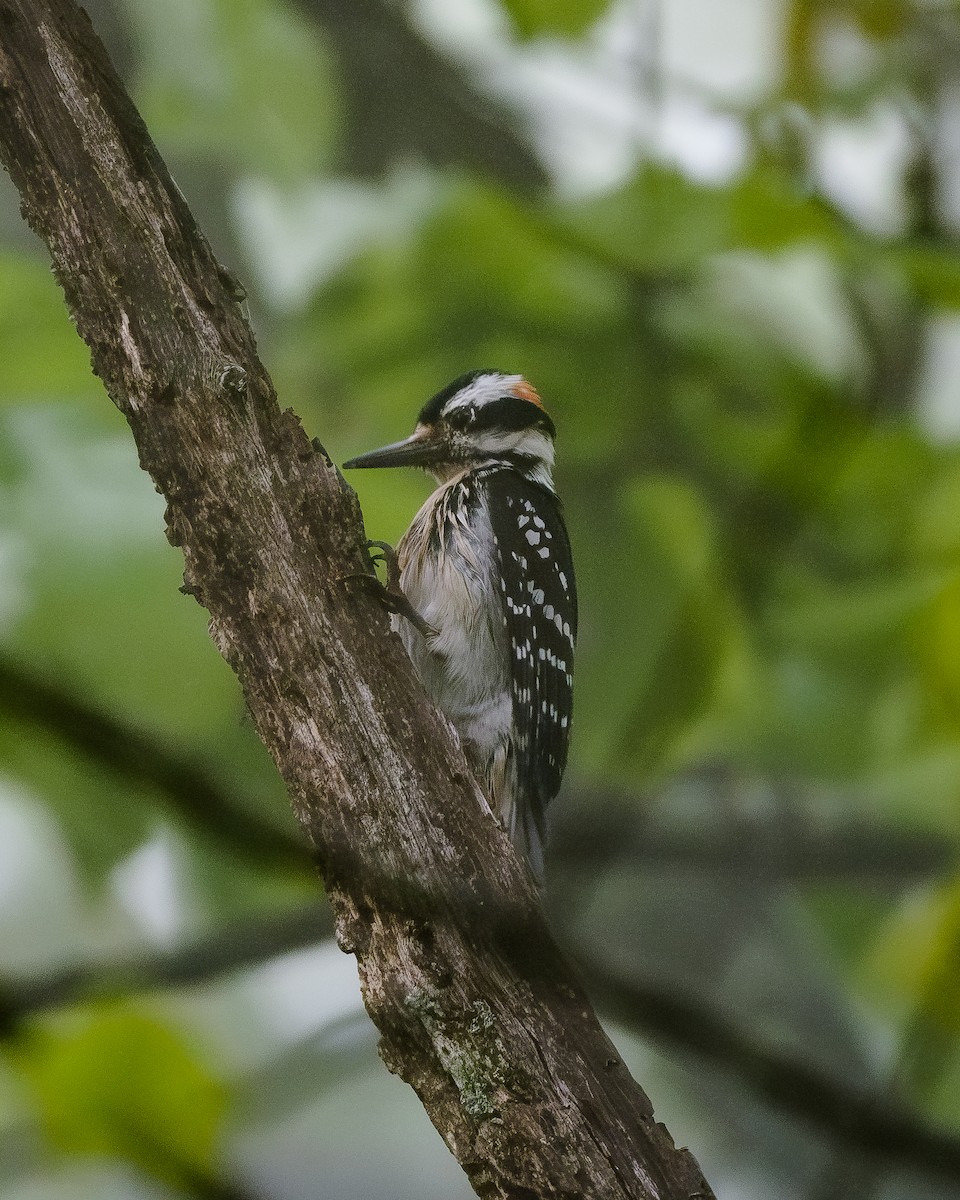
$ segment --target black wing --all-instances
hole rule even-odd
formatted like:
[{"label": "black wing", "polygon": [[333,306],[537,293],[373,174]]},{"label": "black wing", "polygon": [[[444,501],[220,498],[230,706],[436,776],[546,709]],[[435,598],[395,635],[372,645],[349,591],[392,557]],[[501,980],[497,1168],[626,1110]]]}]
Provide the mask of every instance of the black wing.
[{"label": "black wing", "polygon": [[509,641],[519,807],[525,800],[528,810],[515,814],[515,820],[543,840],[543,809],[558,792],[567,759],[572,713],[573,656],[577,629],[577,598],[570,546],[559,500],[554,493],[511,469],[497,469],[486,478],[485,484],[498,557],[504,617]]}]

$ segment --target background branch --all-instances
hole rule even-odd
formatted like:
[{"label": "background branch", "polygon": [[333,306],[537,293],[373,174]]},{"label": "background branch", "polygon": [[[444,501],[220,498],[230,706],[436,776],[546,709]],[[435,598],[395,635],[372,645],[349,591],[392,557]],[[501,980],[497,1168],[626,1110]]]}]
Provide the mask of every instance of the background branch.
[{"label": "background branch", "polygon": [[259,818],[224,788],[204,765],[181,754],[143,731],[0,655],[0,710],[7,718],[34,725],[55,736],[76,752],[134,784],[155,788],[164,798],[171,811],[193,828],[257,865],[310,870],[309,848],[292,831],[288,833]]},{"label": "background branch", "polygon": [[[640,1037],[729,1073],[771,1108],[810,1125],[827,1141],[868,1156],[878,1166],[893,1164],[935,1177],[960,1173],[960,1138],[929,1124],[883,1089],[872,1091],[825,1072],[756,1039],[720,1011],[706,1003],[660,986],[629,979],[596,957],[580,953],[580,962],[600,1011]],[[0,984],[0,1037],[10,1037],[24,1021],[56,1008],[171,988],[209,984],[234,971],[259,965],[279,955],[316,945],[333,931],[328,905],[318,902],[279,914],[233,923],[175,949],[91,962],[30,981],[6,981]],[[269,1068],[272,1074],[282,1074],[284,1065]]]},{"label": "background branch", "polygon": [[[662,812],[658,794],[643,795],[572,781],[565,786],[566,801],[554,808],[549,853],[552,877],[631,864],[635,869],[647,865],[779,882],[828,879],[901,886],[945,872],[956,860],[955,848],[943,835],[878,822],[872,825],[864,818],[783,821],[779,813],[752,815],[706,827],[702,820],[680,820]],[[215,778],[207,765],[0,653],[0,711],[9,719],[38,727],[89,760],[131,782],[157,791],[175,817],[254,865],[303,871],[311,868],[309,850],[301,838],[260,819],[244,800]],[[716,771],[704,768],[669,783],[668,789],[695,783],[712,797],[711,806],[720,810],[719,793],[736,781],[719,782]]]},{"label": "background branch", "polygon": [[34,979],[0,981],[0,1036],[12,1036],[25,1019],[62,1007],[170,988],[201,984],[242,968],[253,966],[290,951],[302,949],[332,936],[333,927],[329,904],[319,900],[287,912],[250,918],[220,927],[216,931],[171,950],[148,952],[141,951],[107,961],[90,960]]},{"label": "background branch", "polygon": [[955,1177],[960,1171],[960,1140],[953,1134],[935,1129],[879,1087],[875,1093],[855,1086],[778,1052],[748,1036],[727,1018],[703,1003],[622,977],[594,958],[581,953],[578,960],[591,983],[591,991],[601,1010],[630,1029],[732,1072],[770,1105],[816,1126],[832,1143],[870,1154],[875,1164],[879,1160],[918,1168],[929,1174]]},{"label": "background branch", "polygon": [[344,167],[349,174],[379,177],[401,162],[420,159],[439,167],[458,166],[495,180],[520,193],[538,193],[547,185],[547,173],[522,133],[515,130],[516,118],[503,103],[482,92],[408,21],[401,7],[378,0],[297,0],[301,10],[319,24],[333,44],[345,114]]}]

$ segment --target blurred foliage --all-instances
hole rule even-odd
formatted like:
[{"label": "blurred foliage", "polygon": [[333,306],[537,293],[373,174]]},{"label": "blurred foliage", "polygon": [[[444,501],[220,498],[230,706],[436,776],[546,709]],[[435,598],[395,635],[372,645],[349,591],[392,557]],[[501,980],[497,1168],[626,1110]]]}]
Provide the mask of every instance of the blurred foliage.
[{"label": "blurred foliage", "polygon": [[[559,427],[558,471],[577,562],[582,612],[571,780],[555,819],[600,825],[613,787],[642,831],[662,820],[700,839],[697,861],[649,863],[624,838],[609,862],[587,835],[551,883],[554,916],[572,954],[585,945],[625,973],[717,1006],[760,1042],[910,1105],[916,1118],[960,1136],[960,358],[960,21],[952,4],[914,0],[739,0],[726,6],[661,0],[665,45],[616,56],[659,25],[644,5],[490,0],[481,11],[498,32],[455,69],[472,104],[516,105],[510,132],[553,170],[556,185],[538,196],[512,189],[495,146],[488,171],[440,170],[400,155],[375,182],[338,178],[333,163],[383,159],[345,148],[336,80],[362,68],[323,33],[335,5],[274,0],[100,1],[92,9],[171,168],[248,285],[251,315],[279,393],[338,461],[407,433],[423,400],[470,366],[498,365],[534,379]],[[179,592],[181,560],[163,539],[163,504],[139,469],[129,434],[91,374],[42,253],[0,244],[0,656],[199,766],[245,812],[296,836],[275,772],[245,719],[235,682],[208,641],[203,611]],[[344,984],[326,958],[308,987],[248,977],[106,1010],[93,1008],[21,1022],[0,1074],[0,1196],[21,1195],[24,1173],[57,1196],[49,1147],[76,1160],[126,1160],[144,1177],[204,1195],[229,1168],[271,1196],[305,1195],[316,1143],[331,1160],[349,1142],[353,1166],[324,1185],[334,1197],[460,1195],[438,1157],[408,1194],[368,1143],[372,1126],[391,1127],[403,1101],[362,1091],[371,1054],[312,1042],[289,1013],[322,1005]],[[307,897],[303,874],[246,855],[176,803],[162,781],[132,783],[95,747],[85,754],[54,719],[5,717],[0,727],[0,947],[9,981],[149,944],[155,948]],[[623,1035],[677,1140],[693,1146],[721,1196],[937,1196],[960,1195],[958,1181],[924,1181],[868,1162],[855,1190],[840,1182],[831,1138],[776,1117],[708,1068],[653,1058]],[[953,869],[790,871],[791,847],[838,822],[882,832],[891,863],[922,833]],[[429,488],[419,476],[368,473],[355,480],[371,536],[396,540]],[[710,867],[710,847],[760,823],[780,847],[765,874]],[[620,112],[577,134],[569,98],[604,91],[628,71]],[[615,146],[618,170],[568,178],[559,143],[576,137],[585,163],[595,140]],[[456,42],[428,5],[409,6],[411,36],[435,40],[425,64]],[[270,1078],[269,1096],[230,1142],[229,1098]],[[733,124],[740,148],[721,169],[703,167],[718,118]],[[715,59],[737,66],[751,54],[754,84],[736,93],[715,84]],[[4,1169],[4,1136],[34,1129],[45,1148]],[[705,82],[671,76],[681,28]],[[411,129],[422,115],[415,76],[393,100]],[[565,104],[543,87],[545,61],[567,70]],[[380,1122],[337,1114],[349,1097],[384,1114]],[[288,1073],[302,1129],[277,1096]],[[687,119],[685,147],[656,131]],[[357,1006],[352,978],[335,1013]],[[415,1161],[436,1151],[418,1130]],[[846,137],[842,170],[829,147]],[[877,113],[894,132],[878,141]]]},{"label": "blurred foliage", "polygon": [[288,183],[315,173],[328,159],[338,116],[327,72],[322,39],[285,4],[263,4],[256,0],[222,0],[198,5],[189,0],[169,0],[161,6],[132,4],[127,9],[142,56],[139,73],[131,83],[152,136],[174,153],[207,158],[234,171],[246,171],[283,179]]},{"label": "blurred foliage", "polygon": [[572,36],[583,35],[608,7],[608,0],[526,0],[505,0],[504,7],[511,18],[518,33],[527,38],[550,33]]},{"label": "blurred foliage", "polygon": [[[39,1032],[26,1039],[18,1055],[20,1069],[37,1097],[41,1118],[49,1138],[60,1150],[76,1154],[122,1156],[156,1177],[187,1187],[213,1172],[215,1149],[227,1103],[227,1090],[202,1069],[176,1035],[156,1021],[139,1014],[118,1010],[89,1017],[79,1028]],[[83,1096],[83,1105],[76,1104],[76,1096]]]}]

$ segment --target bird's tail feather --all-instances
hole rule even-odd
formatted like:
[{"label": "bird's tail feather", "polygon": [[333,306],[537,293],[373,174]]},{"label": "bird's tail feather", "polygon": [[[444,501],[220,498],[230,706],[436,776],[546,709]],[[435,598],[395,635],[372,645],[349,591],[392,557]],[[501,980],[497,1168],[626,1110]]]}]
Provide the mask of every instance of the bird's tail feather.
[{"label": "bird's tail feather", "polygon": [[527,861],[538,885],[542,886],[544,882],[544,852],[546,836],[543,808],[538,804],[525,798],[514,803],[514,818],[511,836],[514,845]]},{"label": "bird's tail feather", "polygon": [[506,745],[486,763],[482,778],[493,812],[499,815],[500,821],[516,849],[528,863],[538,885],[542,886],[544,879],[544,851],[546,840],[545,807],[538,797],[525,795],[517,778],[515,759],[510,744]]}]

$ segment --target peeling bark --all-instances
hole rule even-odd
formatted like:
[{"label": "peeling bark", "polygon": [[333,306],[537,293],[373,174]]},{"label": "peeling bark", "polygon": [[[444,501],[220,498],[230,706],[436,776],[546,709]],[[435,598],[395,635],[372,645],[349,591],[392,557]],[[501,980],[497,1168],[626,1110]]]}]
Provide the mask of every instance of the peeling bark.
[{"label": "peeling bark", "polygon": [[184,552],[184,588],[209,610],[211,635],[240,680],[257,729],[283,774],[297,816],[317,853],[343,949],[357,955],[365,1004],[380,1031],[382,1060],[414,1087],[439,1131],[482,1197],[689,1200],[713,1196],[691,1155],[678,1151],[604,1033],[549,935],[534,888],[476,787],[453,732],[429,704],[375,601],[344,586],[342,577],[367,569],[359,505],[322,448],[309,440],[292,412],[281,412],[240,307],[241,290],[212,254],[86,18],[71,0],[0,0],[0,153],[21,194],[24,216],[47,243],[73,319],[91,351],[93,367],[131,426],[142,463],[167,499],[167,537]]}]

